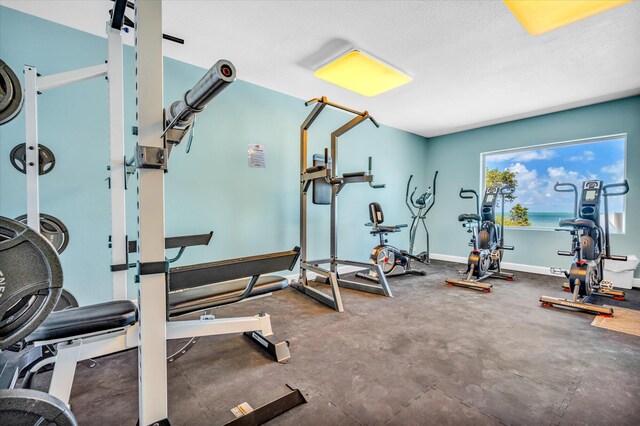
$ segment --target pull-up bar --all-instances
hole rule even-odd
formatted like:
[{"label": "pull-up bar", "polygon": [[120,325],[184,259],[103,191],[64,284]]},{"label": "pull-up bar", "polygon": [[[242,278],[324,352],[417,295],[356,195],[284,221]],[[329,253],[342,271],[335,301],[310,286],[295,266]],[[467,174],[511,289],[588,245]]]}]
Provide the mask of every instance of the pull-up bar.
[{"label": "pull-up bar", "polygon": [[366,118],[370,119],[377,128],[381,127],[373,117],[369,115],[367,111],[362,112],[328,101],[326,97],[322,96],[324,97],[319,98],[315,98],[305,102],[305,107],[317,103],[324,104],[343,111]]}]

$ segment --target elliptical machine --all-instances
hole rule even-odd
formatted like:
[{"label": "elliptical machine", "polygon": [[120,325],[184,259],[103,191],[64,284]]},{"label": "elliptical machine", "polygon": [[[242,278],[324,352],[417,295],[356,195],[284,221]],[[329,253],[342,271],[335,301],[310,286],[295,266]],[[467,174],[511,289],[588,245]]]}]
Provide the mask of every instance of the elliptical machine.
[{"label": "elliptical machine", "polygon": [[[427,214],[433,206],[435,202],[436,183],[438,172],[436,170],[433,181],[433,191],[430,187],[414,201],[414,197],[417,187],[409,195],[412,174],[408,180],[405,197],[405,202],[411,213],[412,219],[410,230],[410,240],[409,251],[399,249],[388,244],[386,237],[389,233],[399,232],[408,225],[402,224],[390,226],[383,226],[384,218],[383,210],[379,203],[369,203],[370,222],[364,225],[372,228],[370,234],[379,237],[379,244],[372,249],[369,262],[380,266],[386,277],[391,277],[409,274],[425,276],[427,272],[411,268],[411,261],[414,260],[425,264],[429,263],[429,235],[425,220]],[[417,255],[413,254],[414,245],[419,222],[421,222],[425,230],[427,238],[427,249]],[[375,282],[379,280],[378,275],[374,270],[356,273],[357,277]]]},{"label": "elliptical machine", "polygon": [[[430,262],[429,253],[430,244],[429,239],[429,232],[425,220],[426,216],[433,206],[435,202],[436,190],[436,184],[438,172],[437,170],[434,175],[432,187],[430,187],[416,199],[414,201],[414,196],[417,190],[416,186],[410,196],[409,194],[410,186],[413,175],[411,175],[407,183],[405,202],[408,208],[411,213],[412,221],[410,229],[410,237],[408,254],[416,257],[421,262],[426,264]],[[415,244],[415,239],[419,223],[422,223],[426,236],[426,250],[416,254],[413,253]]]},{"label": "elliptical machine", "polygon": [[[462,199],[476,199],[476,214],[460,214],[458,219],[472,236],[469,244],[473,249],[468,257],[468,266],[466,271],[459,271],[459,275],[466,275],[465,279],[446,278],[447,285],[465,287],[489,293],[493,285],[481,281],[490,278],[497,278],[511,281],[515,278],[513,274],[502,272],[501,267],[501,262],[504,250],[514,250],[513,246],[504,246],[504,226],[505,206],[504,200],[505,196],[515,193],[515,186],[508,185],[500,187],[488,187],[485,191],[482,206],[482,216],[478,205],[479,197],[475,190],[461,189],[459,195]],[[495,207],[498,196],[501,197],[502,216],[500,226],[495,221]]]},{"label": "elliptical machine", "polygon": [[[611,255],[610,250],[610,238],[608,214],[608,197],[625,195],[629,190],[628,181],[606,185],[600,180],[583,181],[579,207],[578,203],[578,191],[576,185],[569,183],[556,183],[554,189],[558,192],[574,192],[574,218],[560,220],[556,231],[562,231],[569,232],[572,236],[572,247],[570,251],[558,251],[557,255],[568,256],[575,258],[569,271],[559,268],[551,268],[552,273],[566,276],[569,282],[565,285],[572,294],[572,300],[545,296],[540,297],[540,301],[544,307],[552,307],[556,305],[568,307],[598,315],[613,316],[613,308],[592,304],[593,296],[601,296],[610,297],[616,300],[625,300],[625,295],[624,291],[614,290],[612,283],[603,279],[604,263],[605,259],[627,261],[627,256]],[[604,197],[604,230],[600,223],[600,199]],[[616,192],[608,192],[615,188],[623,188]]]}]

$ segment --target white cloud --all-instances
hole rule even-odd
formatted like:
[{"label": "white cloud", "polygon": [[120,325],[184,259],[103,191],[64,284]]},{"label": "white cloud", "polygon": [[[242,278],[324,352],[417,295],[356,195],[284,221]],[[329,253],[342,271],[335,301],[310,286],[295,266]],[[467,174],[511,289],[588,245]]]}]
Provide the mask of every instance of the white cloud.
[{"label": "white cloud", "polygon": [[523,162],[527,162],[535,160],[544,160],[554,158],[557,156],[555,150],[550,149],[546,149],[534,150],[529,150],[525,151],[501,154],[492,155],[489,157],[493,163],[493,161],[499,162],[506,161]]},{"label": "white cloud", "polygon": [[601,172],[608,175],[610,175],[605,178],[603,175],[602,179],[609,182],[621,182],[624,178],[624,160],[620,160],[615,163],[601,168]]},{"label": "white cloud", "polygon": [[538,185],[539,180],[536,169],[530,170],[525,166],[521,163],[516,163],[506,168],[516,173],[516,178],[518,182],[518,187],[522,190],[524,186],[524,188],[531,189],[535,189]]},{"label": "white cloud", "polygon": [[581,154],[583,155],[578,155],[570,157],[568,160],[573,162],[578,161],[582,161],[586,162],[593,161],[596,157],[594,152],[590,150],[586,150]]},{"label": "white cloud", "polygon": [[575,183],[589,179],[586,176],[577,171],[571,170],[567,170],[561,166],[559,167],[549,167],[547,170],[549,176],[554,182],[557,181],[564,182],[571,182]]},{"label": "white cloud", "polygon": [[619,161],[615,163],[601,168],[601,172],[608,174],[615,175],[621,175],[624,171],[624,165],[623,160],[619,160]]}]

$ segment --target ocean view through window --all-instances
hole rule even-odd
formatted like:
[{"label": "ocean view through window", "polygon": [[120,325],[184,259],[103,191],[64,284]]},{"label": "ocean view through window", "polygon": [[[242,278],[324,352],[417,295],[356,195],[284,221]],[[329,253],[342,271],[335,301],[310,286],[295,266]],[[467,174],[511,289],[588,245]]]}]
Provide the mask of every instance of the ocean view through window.
[{"label": "ocean view through window", "polygon": [[[483,190],[488,186],[515,184],[516,188],[515,194],[505,201],[505,226],[515,228],[552,230],[556,228],[560,219],[573,217],[573,194],[554,191],[555,182],[576,184],[580,193],[581,183],[586,180],[602,180],[605,184],[622,182],[626,174],[626,134],[615,135],[483,153],[481,159]],[[624,197],[612,197],[609,201],[609,224],[613,233],[624,233],[625,217],[625,208]]]}]

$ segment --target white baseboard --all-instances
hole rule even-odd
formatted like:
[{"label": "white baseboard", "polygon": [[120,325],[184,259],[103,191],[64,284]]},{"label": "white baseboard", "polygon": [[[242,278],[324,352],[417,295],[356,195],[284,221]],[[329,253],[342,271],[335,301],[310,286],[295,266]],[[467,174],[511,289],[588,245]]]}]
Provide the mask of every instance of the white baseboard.
[{"label": "white baseboard", "polygon": [[[552,276],[553,275],[550,271],[550,267],[537,266],[513,263],[502,262],[502,267],[507,270],[511,270]],[[436,260],[441,260],[453,262],[467,264],[467,257],[447,255],[431,253],[429,258]]]}]

